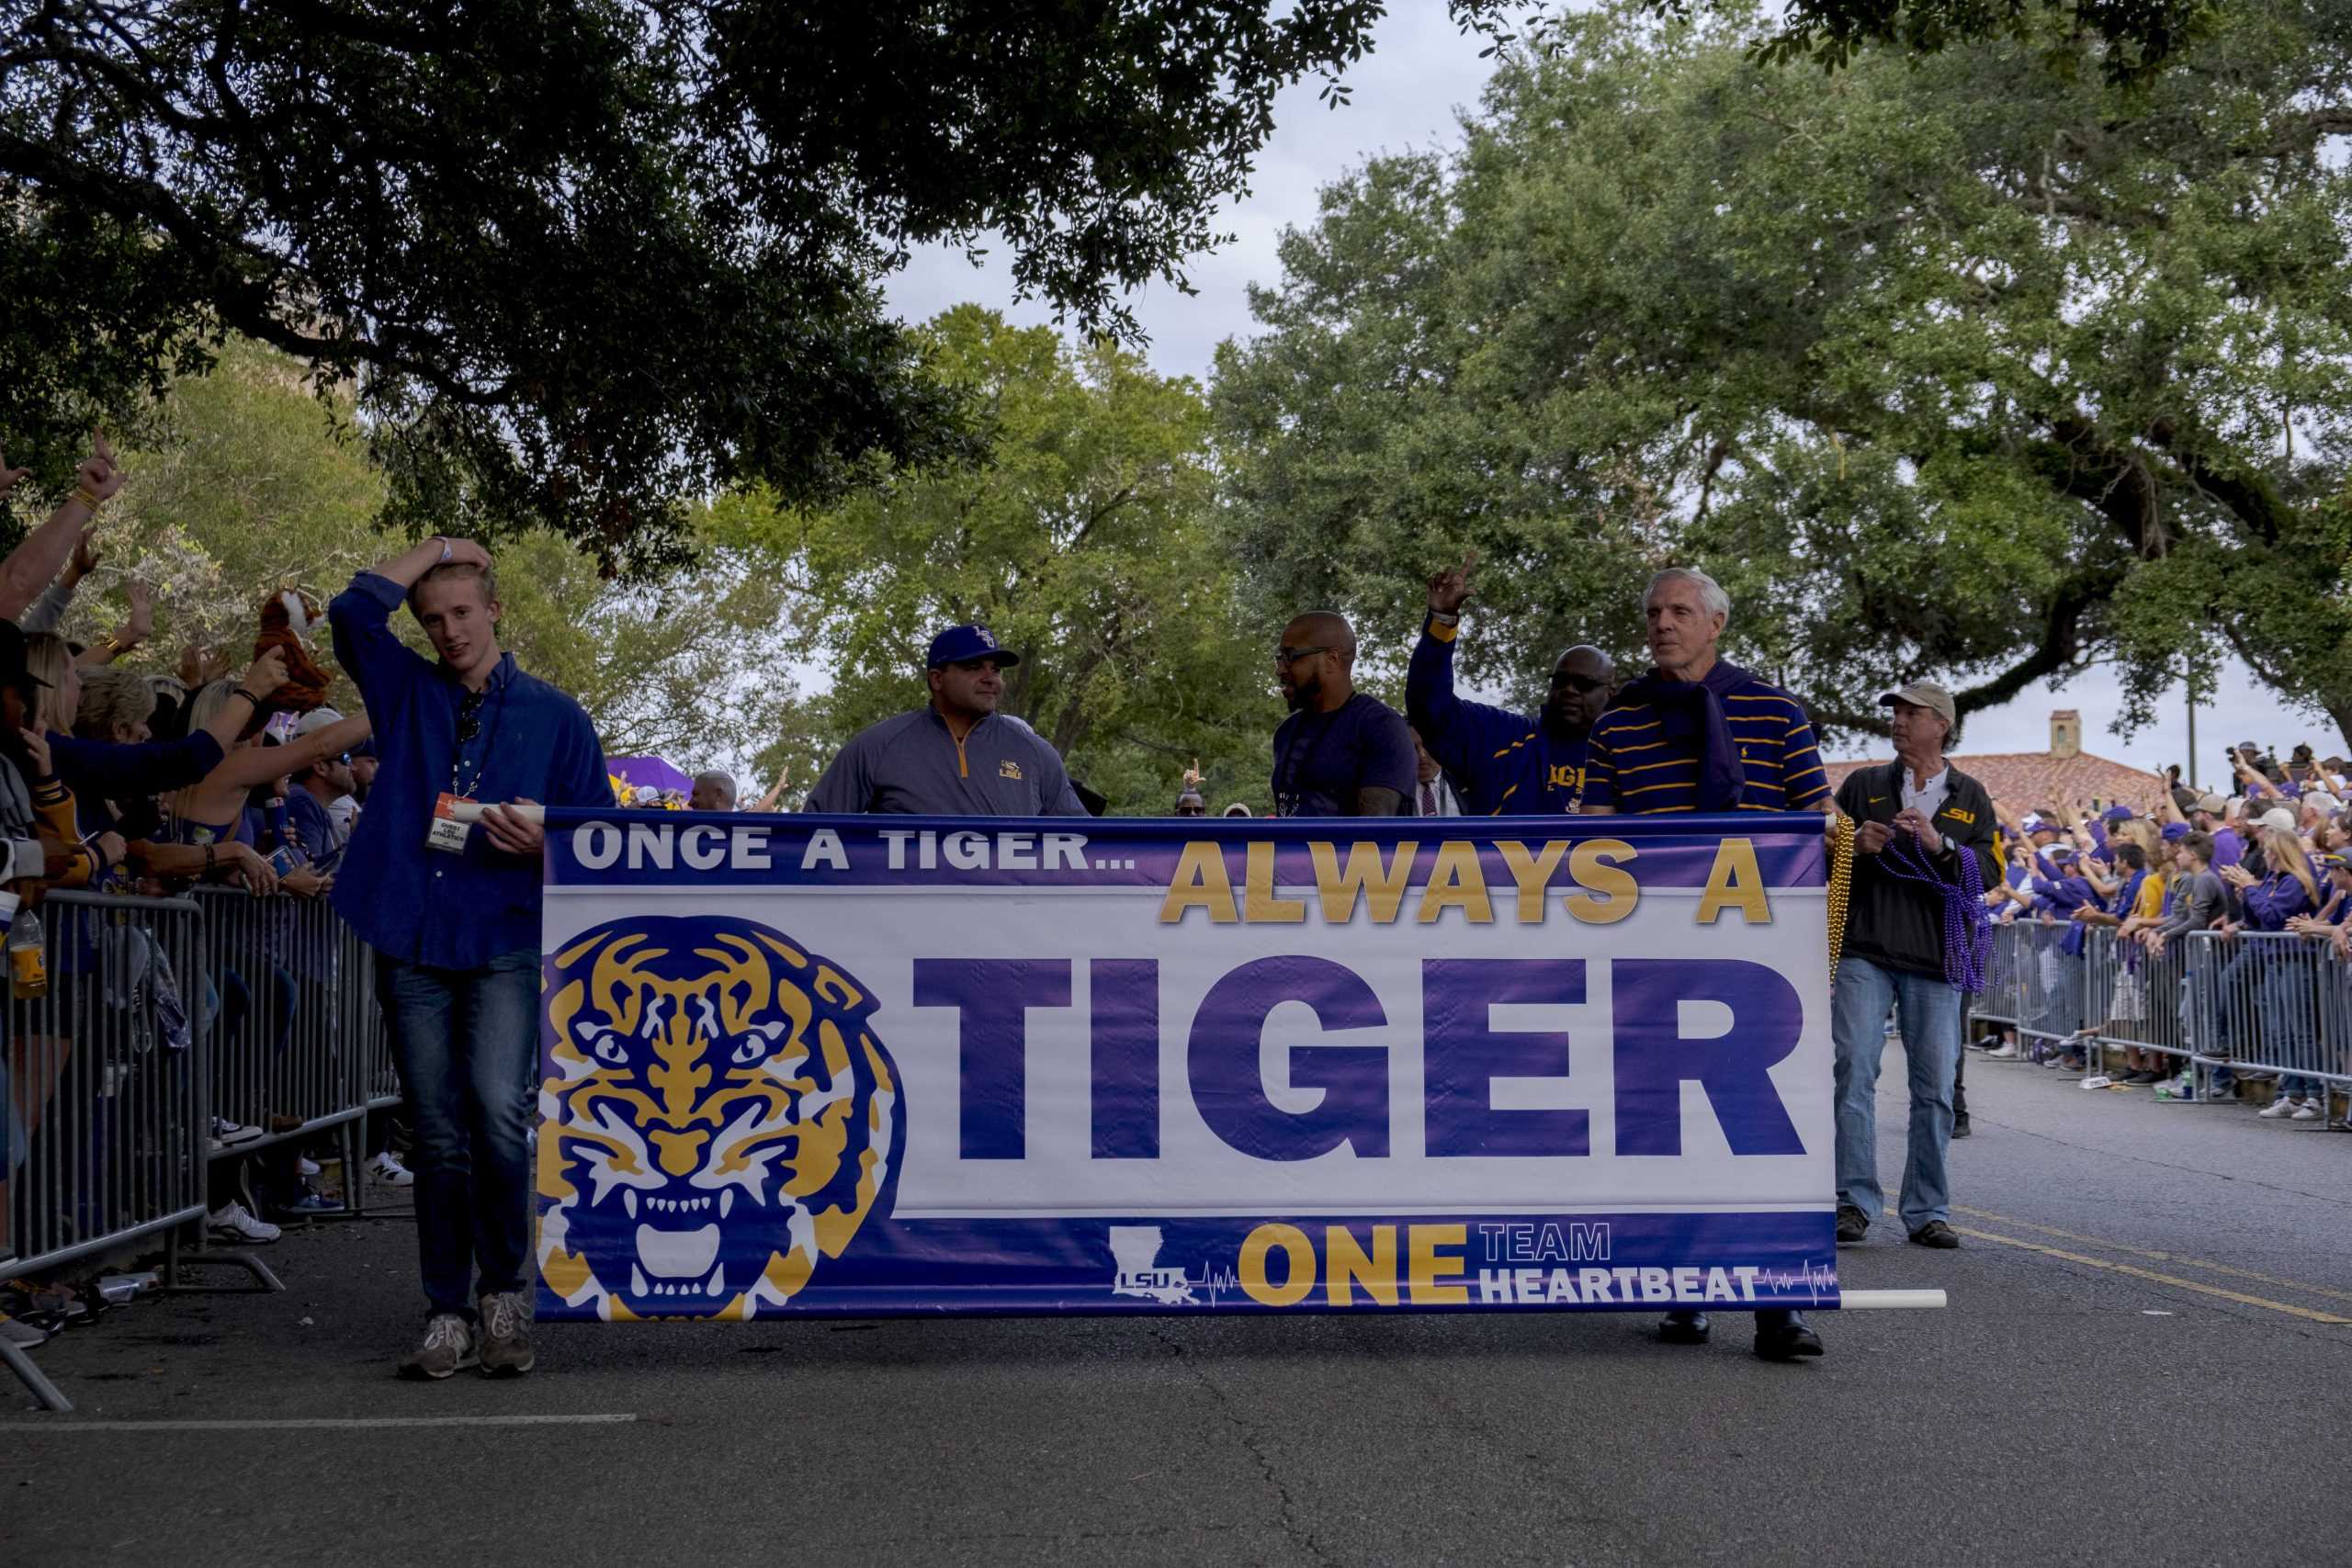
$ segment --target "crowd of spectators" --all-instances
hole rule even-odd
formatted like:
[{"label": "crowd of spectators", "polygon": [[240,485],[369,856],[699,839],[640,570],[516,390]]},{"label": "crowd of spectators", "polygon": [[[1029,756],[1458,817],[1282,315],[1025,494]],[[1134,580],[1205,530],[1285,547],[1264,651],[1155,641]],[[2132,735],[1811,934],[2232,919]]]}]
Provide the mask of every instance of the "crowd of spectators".
[{"label": "crowd of spectators", "polygon": [[[2026,990],[2040,1000],[2019,1028],[1985,1028],[1973,1043],[1995,1059],[2035,1058],[2052,1069],[2091,1072],[2097,1041],[2128,1041],[2111,1082],[2151,1087],[2166,1100],[2234,1100],[2247,1082],[2274,1082],[2264,1117],[2305,1122],[2331,1119],[2325,1083],[2273,1063],[2325,1070],[2322,1020],[2352,1021],[2352,763],[2298,744],[2284,763],[2251,741],[2229,748],[2230,794],[2199,793],[2169,769],[2165,786],[2143,803],[2050,802],[2020,814],[1995,801],[2004,840],[2006,877],[1984,896],[1996,923],[2038,928],[2016,962],[2033,965]],[[2096,930],[2114,942],[2115,961],[2097,967],[2085,962]],[[2200,1080],[2183,1066],[2190,1053],[2223,1064]]]},{"label": "crowd of spectators", "polygon": [[[50,1138],[65,1150],[88,1146],[67,1101],[104,1053],[78,1048],[75,1009],[105,1004],[65,975],[52,994],[49,968],[98,967],[102,929],[89,907],[43,907],[53,889],[164,897],[210,886],[272,913],[233,924],[243,942],[205,941],[192,974],[173,974],[160,949],[141,964],[161,1015],[185,1021],[173,1044],[204,1032],[223,1062],[239,1043],[253,1071],[275,1085],[302,1010],[325,1007],[316,936],[296,936],[295,920],[332,921],[323,900],[374,774],[369,720],[324,708],[288,709],[287,650],[277,647],[246,661],[198,645],[185,649],[172,675],[133,673],[116,662],[155,637],[155,604],[144,584],[125,583],[130,615],[90,643],[70,637],[77,592],[105,566],[95,519],[123,477],[102,436],[78,470],[76,490],[0,564],[0,837],[10,841],[17,922],[49,928],[47,949],[11,953],[14,991],[20,1001],[47,997],[40,1035],[7,1040],[0,1064],[0,1257],[33,1227],[30,1184],[11,1179]],[[285,1139],[248,1160],[243,1151],[269,1132],[220,1114],[206,1130],[209,1227],[216,1238],[252,1246],[277,1239],[277,1217],[332,1212],[339,1201],[318,1189],[318,1152]],[[396,1184],[408,1179],[384,1125],[371,1133],[376,1174]],[[24,476],[0,464],[0,497]]]}]

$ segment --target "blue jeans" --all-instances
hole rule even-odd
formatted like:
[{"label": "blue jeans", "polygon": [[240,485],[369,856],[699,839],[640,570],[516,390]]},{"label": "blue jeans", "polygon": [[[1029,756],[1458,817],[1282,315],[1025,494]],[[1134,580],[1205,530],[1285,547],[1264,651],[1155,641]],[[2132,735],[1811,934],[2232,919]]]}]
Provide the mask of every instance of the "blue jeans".
[{"label": "blue jeans", "polygon": [[1953,1082],[1960,1049],[1961,994],[1939,976],[1896,971],[1849,953],[1839,963],[1832,999],[1837,1130],[1836,1163],[1839,1201],[1856,1206],[1873,1223],[1884,1211],[1884,1196],[1877,1177],[1875,1096],[1885,1041],[1883,1022],[1894,1010],[1906,1049],[1910,1097],[1907,1152],[1900,1192],[1899,1215],[1907,1232],[1915,1233],[1932,1221],[1950,1220],[1946,1156],[1953,1122]]},{"label": "blue jeans", "polygon": [[378,987],[416,1142],[412,1158],[422,1280],[431,1311],[471,1316],[476,1269],[481,1294],[523,1290],[529,1276],[532,1189],[529,1136],[537,1066],[540,953],[531,949],[513,951],[469,971],[441,969],[379,956]]}]

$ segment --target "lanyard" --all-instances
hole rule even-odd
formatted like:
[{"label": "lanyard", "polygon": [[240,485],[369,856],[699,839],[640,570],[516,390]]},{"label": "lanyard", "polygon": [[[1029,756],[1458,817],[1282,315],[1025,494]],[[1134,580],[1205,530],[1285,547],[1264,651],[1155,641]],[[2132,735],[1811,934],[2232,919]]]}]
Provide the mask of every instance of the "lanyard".
[{"label": "lanyard", "polygon": [[[470,798],[471,788],[479,786],[502,726],[509,682],[501,684],[489,732],[484,738],[471,780],[462,782],[464,739],[458,739],[453,750],[450,794],[460,799]],[[484,694],[469,694],[478,714]],[[461,716],[466,712],[467,698],[460,698],[459,712]]]}]

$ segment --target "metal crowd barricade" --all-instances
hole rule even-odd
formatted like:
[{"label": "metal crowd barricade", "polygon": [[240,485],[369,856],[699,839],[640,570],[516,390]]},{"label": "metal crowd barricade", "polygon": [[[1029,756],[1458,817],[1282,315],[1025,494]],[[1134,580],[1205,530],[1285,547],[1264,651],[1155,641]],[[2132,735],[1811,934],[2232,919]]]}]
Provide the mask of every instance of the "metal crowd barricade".
[{"label": "metal crowd barricade", "polygon": [[2183,1013],[2201,1102],[2213,1076],[2222,1070],[2267,1072],[2352,1092],[2352,972],[2324,942],[2292,933],[2242,931],[2233,938],[2211,931],[2191,933],[2187,947],[2189,977]]},{"label": "metal crowd barricade", "polygon": [[2185,994],[2190,962],[2184,944],[2171,943],[2162,956],[2152,956],[2143,945],[2120,942],[2112,927],[2087,931],[2085,946],[2085,1026],[2094,1030],[2093,1047],[2132,1047],[2185,1060],[2191,1055]]},{"label": "metal crowd barricade", "polygon": [[[51,891],[38,908],[45,931],[46,987],[10,953],[11,985],[0,1074],[0,1256],[15,1272],[32,1274],[201,1219],[206,1213],[207,1075],[192,990],[201,967],[200,909],[191,900]],[[51,1409],[70,1407],[20,1350],[0,1342],[7,1364]]]},{"label": "metal crowd barricade", "polygon": [[[377,1033],[368,966],[354,961],[348,931],[324,898],[257,897],[239,889],[207,887],[196,893],[205,913],[202,971],[207,995],[213,1114],[259,1134],[240,1145],[241,1154],[348,1127],[367,1115],[367,1049]],[[356,1190],[356,1172],[346,1165],[345,1188]]]},{"label": "metal crowd barricade", "polygon": [[1996,924],[1991,931],[1992,943],[1984,989],[1971,1001],[1969,1010],[1973,1021],[2017,1025],[2021,1011],[2018,978],[2020,931],[2015,924]]}]

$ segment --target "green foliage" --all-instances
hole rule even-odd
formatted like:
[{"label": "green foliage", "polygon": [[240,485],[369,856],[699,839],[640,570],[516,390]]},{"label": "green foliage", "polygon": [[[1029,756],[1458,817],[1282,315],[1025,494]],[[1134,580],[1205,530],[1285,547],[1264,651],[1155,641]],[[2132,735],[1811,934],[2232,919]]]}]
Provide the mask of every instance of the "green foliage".
[{"label": "green foliage", "polygon": [[[2000,39],[2044,46],[2059,70],[2071,69],[2084,42],[2097,45],[2103,74],[2123,84],[2147,81],[2175,61],[2182,51],[2209,35],[2222,14],[2220,0],[1790,0],[1776,32],[1755,46],[1755,58],[1772,64],[1811,60],[1826,67],[1845,67],[1866,44],[1894,45],[1925,54],[1964,44]],[[1653,0],[1653,10],[1686,15],[1687,0]]]},{"label": "green foliage", "polygon": [[[754,481],[796,502],[829,497],[874,453],[901,465],[966,451],[961,422],[882,310],[877,285],[916,242],[1005,236],[1018,283],[1096,324],[1132,330],[1120,296],[1154,278],[1182,286],[1182,259],[1216,241],[1212,214],[1245,186],[1279,90],[1314,73],[1334,96],[1383,9],[1370,0],[1136,0],[1049,6],[1007,0],[585,0],[576,5],[419,0],[49,0],[12,9],[0,82],[0,284],[12,323],[0,337],[0,429],[51,485],[63,481],[93,411],[124,415],[234,332],[301,357],[331,384],[354,383],[395,526],[475,534],[550,525],[627,573],[673,563],[687,545],[689,498]],[[1452,0],[1464,25],[1498,26],[1510,0]]]},{"label": "green foliage", "polygon": [[2352,184],[2338,139],[2352,130],[2352,13],[2278,0],[2239,9],[2173,72],[2127,88],[2015,40],[1917,57],[1866,49],[1827,80],[1758,64],[1754,14],[1662,26],[1634,5],[1563,22],[1553,53],[1500,71],[1459,155],[1380,158],[1326,193],[1322,222],[1285,240],[1283,286],[1253,298],[1265,333],[1221,355],[1216,397],[1240,549],[1269,596],[1330,594],[1391,639],[1409,636],[1426,573],[1474,545],[1486,555],[1464,657],[1530,696],[1561,645],[1585,637],[1634,655],[1641,579],[1672,559],[1705,564],[1735,595],[1730,650],[1795,683],[1831,729],[1876,727],[1870,699],[1897,677],[1933,671],[1956,681],[1966,711],[2103,659],[2120,663],[2137,721],[2165,687],[2233,649],[2289,699],[2323,706],[2352,732],[2352,628],[2342,506],[2352,453]]},{"label": "green foliage", "polygon": [[[102,567],[78,595],[66,632],[90,641],[119,623],[128,608],[122,589],[135,578],[157,592],[157,637],[132,662],[164,671],[191,640],[220,648],[241,661],[252,650],[263,598],[287,586],[302,589],[322,606],[356,573],[402,548],[374,529],[384,484],[348,430],[349,400],[329,393],[323,408],[296,360],[242,340],[230,340],[211,374],[175,380],[147,423],[152,445],[124,453],[130,483],[101,522]],[[660,752],[685,764],[747,758],[769,747],[795,723],[798,702],[784,671],[791,645],[786,590],[763,562],[711,543],[693,568],[675,570],[650,585],[609,582],[590,553],[543,528],[512,536],[498,551],[503,642],[529,669],[580,698],[616,753]],[[395,623],[420,649],[423,637],[404,614]],[[350,707],[357,695],[344,682],[333,700]],[[314,652],[332,660],[323,630]]]},{"label": "green foliage", "polygon": [[1215,519],[1206,408],[1193,382],[1153,376],[1132,353],[1106,342],[1075,352],[1051,329],[1013,330],[996,314],[969,305],[945,312],[924,332],[926,358],[981,413],[991,453],[985,466],[876,472],[870,485],[827,512],[789,509],[750,498],[720,505],[714,525],[720,539],[766,548],[787,562],[818,660],[833,671],[824,741],[795,759],[794,779],[810,782],[840,740],[861,727],[929,700],[921,668],[928,638],[943,626],[977,621],[1024,658],[1007,675],[1007,706],[1062,750],[1074,774],[1110,797],[1114,812],[1166,814],[1183,769],[1198,756],[1213,799],[1264,802],[1268,739],[1281,714],[1265,656],[1279,628],[1238,618],[1235,573]]}]

